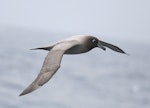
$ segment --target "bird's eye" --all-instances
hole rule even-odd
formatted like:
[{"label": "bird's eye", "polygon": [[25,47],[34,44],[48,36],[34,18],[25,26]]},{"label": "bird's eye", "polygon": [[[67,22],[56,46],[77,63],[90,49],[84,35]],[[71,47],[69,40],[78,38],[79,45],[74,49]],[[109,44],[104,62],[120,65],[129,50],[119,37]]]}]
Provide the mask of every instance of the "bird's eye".
[{"label": "bird's eye", "polygon": [[96,39],[92,39],[92,42],[95,43],[96,41]]}]

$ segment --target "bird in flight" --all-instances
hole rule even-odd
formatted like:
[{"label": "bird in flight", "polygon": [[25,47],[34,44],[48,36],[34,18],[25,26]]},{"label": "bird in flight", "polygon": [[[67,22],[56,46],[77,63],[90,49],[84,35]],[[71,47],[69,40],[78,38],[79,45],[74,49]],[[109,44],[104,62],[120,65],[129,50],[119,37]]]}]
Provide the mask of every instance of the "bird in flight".
[{"label": "bird in flight", "polygon": [[101,48],[102,50],[106,50],[106,46],[107,47],[117,52],[121,53],[126,54],[123,50],[116,46],[105,42],[100,40],[97,38],[93,36],[87,35],[78,35],[71,37],[64,40],[58,42],[50,46],[37,48],[33,49],[34,50],[42,49],[45,50],[49,51],[45,59],[41,70],[36,79],[18,96],[21,96],[29,93],[32,92],[42,86],[49,81],[52,77],[57,71],[60,67],[60,65],[62,58],[64,54],[78,54],[85,53],[89,51],[94,48]]}]

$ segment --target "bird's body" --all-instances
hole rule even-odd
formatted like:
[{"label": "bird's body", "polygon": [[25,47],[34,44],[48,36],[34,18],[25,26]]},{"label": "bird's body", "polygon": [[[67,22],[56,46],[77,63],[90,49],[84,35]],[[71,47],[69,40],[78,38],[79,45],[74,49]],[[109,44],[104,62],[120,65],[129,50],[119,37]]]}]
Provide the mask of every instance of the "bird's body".
[{"label": "bird's body", "polygon": [[85,53],[96,47],[98,47],[104,50],[107,49],[104,47],[107,47],[111,49],[120,53],[126,53],[118,47],[108,43],[102,41],[93,36],[85,35],[77,35],[58,42],[52,45],[52,46],[36,48],[33,50],[39,49],[48,50],[49,52],[47,56],[46,57],[41,70],[39,74],[35,80],[20,94],[20,96],[31,92],[35,90],[44,84],[51,79],[51,78],[59,68],[60,66],[61,60],[63,55],[66,54],[78,54]]},{"label": "bird's body", "polygon": [[96,46],[89,44],[91,43],[87,41],[90,40],[92,43],[92,39],[96,37],[91,36],[87,37],[84,36],[86,35],[76,35],[78,36],[73,36],[64,40],[58,42],[51,46],[46,47],[36,48],[37,49],[42,49],[50,51],[53,47],[57,46],[57,49],[60,45],[61,48],[60,49],[63,47],[59,44],[63,44],[63,43],[67,45],[68,43],[72,43],[76,42],[78,44],[76,45],[75,45],[69,49],[65,51],[64,55],[65,54],[77,54],[84,53],[94,48]]}]

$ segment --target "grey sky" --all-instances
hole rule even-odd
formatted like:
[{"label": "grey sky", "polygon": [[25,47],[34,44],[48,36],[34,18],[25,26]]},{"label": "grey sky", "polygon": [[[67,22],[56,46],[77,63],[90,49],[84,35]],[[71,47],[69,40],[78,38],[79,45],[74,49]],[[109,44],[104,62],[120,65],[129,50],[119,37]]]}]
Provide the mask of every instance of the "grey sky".
[{"label": "grey sky", "polygon": [[148,43],[150,42],[150,0],[0,0],[0,26],[12,26],[22,27],[30,29],[45,31],[51,31],[66,32],[78,34],[83,34],[102,35],[113,38],[120,38],[125,40],[129,40]]}]

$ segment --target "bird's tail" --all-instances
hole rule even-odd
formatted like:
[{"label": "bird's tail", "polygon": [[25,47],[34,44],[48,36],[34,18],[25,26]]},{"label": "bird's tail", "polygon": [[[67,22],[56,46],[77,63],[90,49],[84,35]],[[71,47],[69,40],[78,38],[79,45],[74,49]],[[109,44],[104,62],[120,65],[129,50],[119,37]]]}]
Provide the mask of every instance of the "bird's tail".
[{"label": "bird's tail", "polygon": [[50,51],[53,47],[54,46],[50,46],[46,47],[42,47],[30,49],[31,50],[42,50],[40,49]]}]

